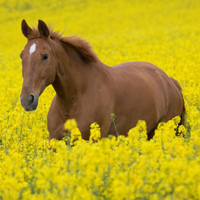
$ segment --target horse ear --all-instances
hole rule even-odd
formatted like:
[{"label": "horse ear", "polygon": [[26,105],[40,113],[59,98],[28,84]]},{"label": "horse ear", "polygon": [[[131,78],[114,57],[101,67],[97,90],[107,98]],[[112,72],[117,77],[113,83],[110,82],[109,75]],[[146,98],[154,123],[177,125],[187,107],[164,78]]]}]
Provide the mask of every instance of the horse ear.
[{"label": "horse ear", "polygon": [[47,38],[48,36],[49,38],[50,31],[49,33],[49,29],[46,24],[46,23],[41,20],[38,20],[38,29],[41,35]]},{"label": "horse ear", "polygon": [[31,34],[32,30],[28,25],[24,19],[23,18],[21,25],[21,29],[24,36],[28,38],[28,35]]}]

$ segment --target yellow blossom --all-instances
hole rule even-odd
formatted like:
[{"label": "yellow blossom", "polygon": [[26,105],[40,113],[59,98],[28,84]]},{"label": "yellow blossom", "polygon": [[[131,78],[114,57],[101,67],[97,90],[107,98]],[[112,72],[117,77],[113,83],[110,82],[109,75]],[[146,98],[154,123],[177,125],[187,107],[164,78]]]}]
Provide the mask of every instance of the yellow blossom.
[{"label": "yellow blossom", "polygon": [[[27,0],[18,1],[10,0],[2,0],[0,8],[1,17],[0,22],[1,37],[0,48],[0,169],[0,199],[7,200],[67,199],[71,200],[82,199],[108,199],[112,200],[119,199],[148,199],[152,200],[169,199],[200,199],[200,80],[199,75],[200,63],[200,32],[198,16],[200,12],[199,1],[187,0],[161,1],[157,0],[147,1],[138,0],[86,1],[79,0],[73,1],[61,1],[51,0],[47,1]],[[160,123],[152,140],[147,141],[147,126],[144,120],[151,114],[155,114],[150,110],[128,131],[127,136],[122,136],[118,130],[120,124],[118,113],[128,108],[124,103],[125,98],[141,98],[137,94],[150,92],[153,96],[153,91],[133,91],[135,95],[128,94],[125,89],[117,94],[112,93],[104,95],[102,91],[106,88],[109,80],[102,76],[106,83],[102,85],[96,85],[95,78],[98,74],[92,74],[94,87],[102,96],[103,106],[99,107],[99,99],[87,99],[91,107],[82,105],[82,110],[76,109],[76,101],[73,110],[69,110],[69,115],[76,114],[81,121],[84,113],[88,114],[87,118],[91,117],[90,109],[96,110],[100,122],[113,124],[118,137],[110,136],[102,139],[100,126],[96,123],[91,124],[89,141],[82,139],[81,134],[75,119],[66,120],[64,127],[68,134],[64,139],[59,141],[54,139],[48,142],[47,114],[55,93],[52,86],[47,87],[40,97],[37,110],[33,112],[25,112],[21,106],[20,99],[20,93],[23,83],[20,53],[27,41],[21,33],[20,22],[24,17],[29,24],[36,25],[39,18],[54,26],[56,30],[66,30],[63,36],[70,36],[76,34],[90,42],[99,58],[104,63],[110,66],[134,60],[151,62],[163,70],[171,77],[175,78],[181,85],[186,108],[185,123],[177,128],[180,120],[178,116],[166,123]],[[107,119],[101,118],[100,113],[112,107],[119,112],[108,114]],[[122,107],[111,106],[116,94],[121,103]],[[84,66],[84,70],[92,72],[92,64],[90,67]],[[140,116],[140,114],[130,110],[132,116]],[[80,84],[87,84],[89,80],[85,78]],[[83,96],[91,90],[83,90]],[[125,79],[128,77],[115,77],[116,78]],[[123,121],[129,120],[125,115]],[[73,79],[77,77],[74,72]],[[135,79],[135,85],[139,84]],[[138,107],[141,105],[132,105]]]},{"label": "yellow blossom", "polygon": [[92,123],[90,127],[90,138],[89,139],[90,143],[97,142],[98,142],[101,137],[101,134],[99,125],[96,123]]},{"label": "yellow blossom", "polygon": [[77,128],[77,123],[75,119],[69,119],[65,122],[64,127],[66,130],[71,130],[75,128]]}]

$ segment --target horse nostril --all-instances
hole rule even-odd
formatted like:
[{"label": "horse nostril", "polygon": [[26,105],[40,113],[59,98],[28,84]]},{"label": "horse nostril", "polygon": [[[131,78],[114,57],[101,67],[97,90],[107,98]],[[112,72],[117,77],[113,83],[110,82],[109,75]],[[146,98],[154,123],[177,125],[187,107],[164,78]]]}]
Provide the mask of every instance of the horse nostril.
[{"label": "horse nostril", "polygon": [[29,103],[30,101],[31,105],[34,101],[34,95],[30,95]]}]

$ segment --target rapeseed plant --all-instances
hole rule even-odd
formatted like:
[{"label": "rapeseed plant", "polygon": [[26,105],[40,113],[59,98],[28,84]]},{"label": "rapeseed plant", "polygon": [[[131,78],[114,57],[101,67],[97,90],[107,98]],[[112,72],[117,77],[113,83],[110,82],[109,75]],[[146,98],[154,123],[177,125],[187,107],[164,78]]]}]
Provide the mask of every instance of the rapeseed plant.
[{"label": "rapeseed plant", "polygon": [[91,124],[90,129],[91,127],[90,132],[90,138],[89,139],[90,143],[98,142],[101,137],[101,134],[99,125],[95,122]]}]

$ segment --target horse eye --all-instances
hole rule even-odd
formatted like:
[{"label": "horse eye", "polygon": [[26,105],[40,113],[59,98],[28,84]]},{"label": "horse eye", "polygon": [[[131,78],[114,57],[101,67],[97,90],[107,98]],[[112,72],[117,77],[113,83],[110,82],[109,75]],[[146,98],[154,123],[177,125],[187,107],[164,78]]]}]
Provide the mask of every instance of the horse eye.
[{"label": "horse eye", "polygon": [[22,54],[20,54],[20,58],[22,59]]},{"label": "horse eye", "polygon": [[42,60],[47,60],[48,58],[48,54],[44,54],[42,58]]}]

